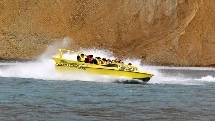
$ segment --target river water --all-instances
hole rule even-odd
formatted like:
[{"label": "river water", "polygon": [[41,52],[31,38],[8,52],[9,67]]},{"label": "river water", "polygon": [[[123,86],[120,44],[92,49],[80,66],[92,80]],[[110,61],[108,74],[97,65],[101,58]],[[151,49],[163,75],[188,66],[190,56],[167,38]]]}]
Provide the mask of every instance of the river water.
[{"label": "river water", "polygon": [[68,74],[70,75],[60,74],[55,71],[52,60],[40,60],[33,62],[25,62],[19,63],[15,62],[11,63],[5,62],[0,62],[0,120],[3,121],[81,121],[103,121],[107,120],[120,121],[133,121],[152,120],[165,121],[169,120],[180,121],[210,121],[215,120],[215,68],[171,67],[141,66],[141,69],[149,71],[156,75],[146,84],[132,84],[114,83],[115,78],[104,76],[100,76],[84,74]]}]

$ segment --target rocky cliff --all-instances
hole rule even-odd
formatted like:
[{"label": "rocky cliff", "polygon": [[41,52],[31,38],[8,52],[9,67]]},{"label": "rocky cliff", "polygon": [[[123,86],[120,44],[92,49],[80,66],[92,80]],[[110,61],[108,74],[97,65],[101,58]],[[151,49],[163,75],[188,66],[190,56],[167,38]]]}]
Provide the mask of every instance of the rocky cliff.
[{"label": "rocky cliff", "polygon": [[55,0],[2,0],[0,3],[0,59],[19,59],[23,60],[28,59],[32,59],[43,53],[46,48],[51,44],[65,37],[70,37],[73,43],[70,48],[78,49],[79,47],[86,48],[94,48],[92,47],[111,50],[118,57],[122,58],[133,57],[140,58],[145,63],[161,65],[192,66],[209,66],[215,64],[215,8],[215,0],[127,0]]}]

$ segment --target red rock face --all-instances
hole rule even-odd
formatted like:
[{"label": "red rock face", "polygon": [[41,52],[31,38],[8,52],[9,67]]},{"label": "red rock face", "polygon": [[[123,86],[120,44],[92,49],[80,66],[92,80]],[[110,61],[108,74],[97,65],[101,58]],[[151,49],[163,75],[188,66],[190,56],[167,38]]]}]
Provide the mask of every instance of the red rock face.
[{"label": "red rock face", "polygon": [[32,59],[42,54],[49,45],[65,37],[70,37],[73,43],[70,47],[71,49],[86,48],[90,48],[94,47],[98,48],[111,50],[118,57],[123,58],[134,57],[142,59],[143,63],[162,65],[191,66],[207,66],[215,64],[215,23],[215,0],[209,0],[205,1],[201,0],[118,0],[110,0],[106,1],[94,0],[62,0],[32,0],[34,1],[21,0],[15,1],[12,0],[8,1],[0,1],[0,58],[5,59]]}]

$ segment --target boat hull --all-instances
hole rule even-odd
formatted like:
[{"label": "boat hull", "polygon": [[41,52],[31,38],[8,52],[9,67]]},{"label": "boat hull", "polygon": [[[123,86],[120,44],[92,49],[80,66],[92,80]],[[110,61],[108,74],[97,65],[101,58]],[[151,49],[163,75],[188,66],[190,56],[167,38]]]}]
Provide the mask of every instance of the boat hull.
[{"label": "boat hull", "polygon": [[143,82],[148,82],[153,75],[149,73],[138,72],[134,71],[124,71],[111,68],[94,67],[92,66],[71,66],[59,65],[55,65],[56,70],[62,72],[67,72],[72,73],[77,72],[75,73],[79,72],[81,73],[83,72],[92,74],[105,75],[121,77],[124,77],[136,80],[137,78],[137,80],[141,80]]},{"label": "boat hull", "polygon": [[92,74],[105,75],[119,77],[125,77],[129,79],[130,80],[138,80],[142,82],[148,82],[151,78],[153,75],[153,74],[145,72],[140,71],[135,67],[123,64],[104,64],[106,65],[88,63],[62,58],[62,52],[60,49],[60,57],[55,57],[51,58],[55,61],[55,67],[57,71],[69,73],[87,73]]}]

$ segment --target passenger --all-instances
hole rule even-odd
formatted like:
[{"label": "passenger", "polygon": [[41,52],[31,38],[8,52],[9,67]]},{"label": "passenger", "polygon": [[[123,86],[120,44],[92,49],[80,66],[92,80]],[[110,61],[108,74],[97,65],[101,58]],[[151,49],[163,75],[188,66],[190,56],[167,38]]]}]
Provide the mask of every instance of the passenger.
[{"label": "passenger", "polygon": [[123,64],[124,62],[121,60],[119,60],[119,63]]},{"label": "passenger", "polygon": [[93,55],[87,55],[87,59],[86,57],[84,62],[87,63],[93,63]]},{"label": "passenger", "polygon": [[85,58],[85,55],[83,54],[81,54],[81,61],[83,62]]},{"label": "passenger", "polygon": [[116,59],[115,58],[114,63],[118,63],[118,61],[120,60]]},{"label": "passenger", "polygon": [[108,60],[106,58],[102,58],[102,60],[106,62]]},{"label": "passenger", "polygon": [[86,57],[84,62],[87,63],[89,63],[89,59],[90,57],[88,54],[87,57]]},{"label": "passenger", "polygon": [[117,59],[115,59],[115,63],[119,63],[119,60]]},{"label": "passenger", "polygon": [[85,60],[84,56],[86,55],[82,54],[77,56],[77,61],[82,62],[86,61]]},{"label": "passenger", "polygon": [[101,60],[100,59],[100,64],[103,65],[105,64],[105,61]]},{"label": "passenger", "polygon": [[109,60],[108,58],[106,61],[106,64],[110,64],[111,62],[110,58]]},{"label": "passenger", "polygon": [[110,62],[115,64],[116,62],[117,61],[113,60]]},{"label": "passenger", "polygon": [[101,58],[99,57],[96,59],[98,60],[98,64],[101,65]]},{"label": "passenger", "polygon": [[80,55],[77,56],[77,61],[80,61],[81,59]]},{"label": "passenger", "polygon": [[89,55],[89,63],[93,63],[93,55]]},{"label": "passenger", "polygon": [[119,60],[116,62],[121,63],[122,60]]},{"label": "passenger", "polygon": [[100,62],[101,58],[99,57],[95,57],[95,59],[93,61],[94,64],[96,64],[100,65],[101,63]]},{"label": "passenger", "polygon": [[97,59],[93,59],[93,64],[98,64],[98,63]]},{"label": "passenger", "polygon": [[129,71],[133,71],[137,69],[136,68],[134,65],[133,67],[131,63],[128,63],[128,69]]},{"label": "passenger", "polygon": [[107,64],[111,64],[112,62],[109,58],[107,61]]},{"label": "passenger", "polygon": [[106,64],[107,61],[106,58],[101,58],[103,59],[99,61],[101,61],[101,64]]}]

